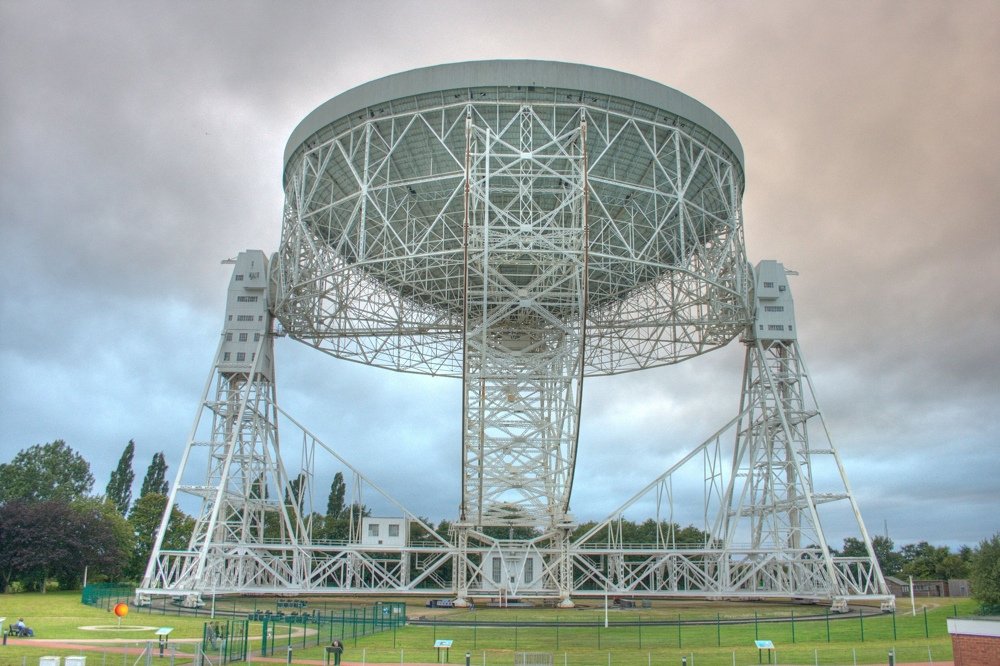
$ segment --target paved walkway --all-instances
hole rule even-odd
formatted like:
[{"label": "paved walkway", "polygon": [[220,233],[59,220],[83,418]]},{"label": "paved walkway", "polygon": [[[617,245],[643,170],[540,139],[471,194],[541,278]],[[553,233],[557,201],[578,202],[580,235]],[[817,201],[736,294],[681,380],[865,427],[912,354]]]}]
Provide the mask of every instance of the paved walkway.
[{"label": "paved walkway", "polygon": [[[119,654],[141,654],[144,648],[134,646],[122,645],[122,639],[76,639],[68,640],[24,638],[8,638],[7,647],[14,646],[47,647],[55,649],[72,650],[83,652],[90,652],[94,651]],[[270,663],[283,664],[287,663],[285,657],[263,657],[256,655],[251,655],[250,663]],[[293,664],[298,665],[326,666],[326,662],[321,659],[302,659],[293,657]],[[440,666],[433,663],[405,662],[399,666]],[[342,660],[341,666],[366,666],[359,662]],[[199,643],[201,639],[181,639],[170,643]],[[129,642],[138,643],[144,643],[143,639]],[[158,655],[155,642],[154,643],[154,655]],[[6,662],[0,661],[0,665],[6,666]],[[395,664],[400,662],[391,662]]]}]

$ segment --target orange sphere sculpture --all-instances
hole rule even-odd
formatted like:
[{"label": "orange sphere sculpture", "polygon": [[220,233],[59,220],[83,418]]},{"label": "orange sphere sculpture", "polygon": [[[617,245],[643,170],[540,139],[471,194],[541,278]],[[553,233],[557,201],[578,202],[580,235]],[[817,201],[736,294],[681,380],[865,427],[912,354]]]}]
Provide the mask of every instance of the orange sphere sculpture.
[{"label": "orange sphere sculpture", "polygon": [[113,610],[114,614],[120,618],[124,618],[129,612],[129,606],[125,603],[119,603],[115,605]]}]

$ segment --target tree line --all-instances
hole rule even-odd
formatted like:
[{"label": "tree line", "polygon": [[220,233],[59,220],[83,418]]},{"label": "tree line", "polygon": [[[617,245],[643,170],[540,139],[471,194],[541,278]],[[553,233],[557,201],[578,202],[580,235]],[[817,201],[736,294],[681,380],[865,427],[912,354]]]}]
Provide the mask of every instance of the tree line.
[{"label": "tree line", "polygon": [[[154,453],[136,499],[132,500],[135,441],[129,440],[102,494],[92,494],[94,479],[88,462],[61,439],[19,451],[10,462],[0,464],[0,592],[16,589],[43,591],[51,581],[68,590],[79,586],[87,566],[91,580],[141,580],[168,500],[167,466],[163,452]],[[984,604],[1000,605],[1000,532],[979,543],[977,548],[962,546],[957,552],[922,541],[897,548],[887,535],[872,538],[873,551],[884,575],[925,579],[970,579],[973,595]],[[343,475],[337,471],[330,486],[325,513],[313,513],[311,538],[318,542],[359,541],[362,518],[371,514],[364,504],[346,502],[346,486]],[[622,521],[615,526],[615,540],[620,543],[669,545],[676,548],[695,547],[707,543],[708,535],[695,527],[648,520],[642,522]],[[185,549],[195,521],[174,505],[163,548]],[[306,481],[303,474],[290,481],[283,502],[302,507]],[[523,539],[536,536],[532,527],[484,529],[490,537]],[[864,541],[849,537],[834,555],[867,557]],[[429,519],[421,519],[443,537],[449,538],[452,525],[446,519],[434,526]],[[580,537],[597,524],[591,522],[578,525],[572,537]],[[423,530],[414,523],[410,539],[421,539]],[[265,526],[265,534],[280,531],[277,521]],[[607,527],[593,538],[608,539]]]},{"label": "tree line", "polygon": [[[892,539],[886,536],[879,535],[872,538],[872,546],[877,560],[884,575],[905,578],[911,576],[915,579],[934,580],[968,579],[973,573],[976,550],[969,546],[961,546],[957,552],[952,552],[948,546],[934,546],[925,541],[914,544],[907,544],[897,550]],[[838,554],[845,556],[867,556],[867,551],[861,539],[847,538]]]},{"label": "tree line", "polygon": [[[103,494],[91,494],[95,481],[88,462],[62,440],[32,446],[17,453],[11,461],[0,465],[0,593],[15,590],[44,590],[53,582],[63,589],[75,589],[80,585],[86,572],[90,580],[139,580],[143,575],[168,498],[167,465],[162,451],[153,455],[142,483],[139,497],[132,501],[134,441],[128,442]],[[195,521],[175,507],[174,519],[164,540],[164,548],[185,548]]]}]

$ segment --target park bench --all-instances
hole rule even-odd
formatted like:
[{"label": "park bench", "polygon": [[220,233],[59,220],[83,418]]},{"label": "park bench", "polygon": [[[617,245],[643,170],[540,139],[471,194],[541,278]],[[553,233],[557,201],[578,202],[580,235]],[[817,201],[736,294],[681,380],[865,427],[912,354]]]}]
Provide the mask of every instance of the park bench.
[{"label": "park bench", "polygon": [[7,632],[6,632],[8,636],[23,637],[33,637],[35,632],[29,627],[25,627],[23,631],[18,631],[17,627],[13,624],[8,626]]}]

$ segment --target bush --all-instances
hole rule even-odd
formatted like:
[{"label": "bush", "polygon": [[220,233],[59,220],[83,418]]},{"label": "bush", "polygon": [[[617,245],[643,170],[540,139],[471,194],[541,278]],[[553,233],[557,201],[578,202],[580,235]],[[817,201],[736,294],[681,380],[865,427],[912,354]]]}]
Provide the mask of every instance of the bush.
[{"label": "bush", "polygon": [[972,591],[972,596],[984,606],[1000,606],[1000,533],[996,533],[992,537],[981,542],[973,556],[970,568],[970,580]]}]

